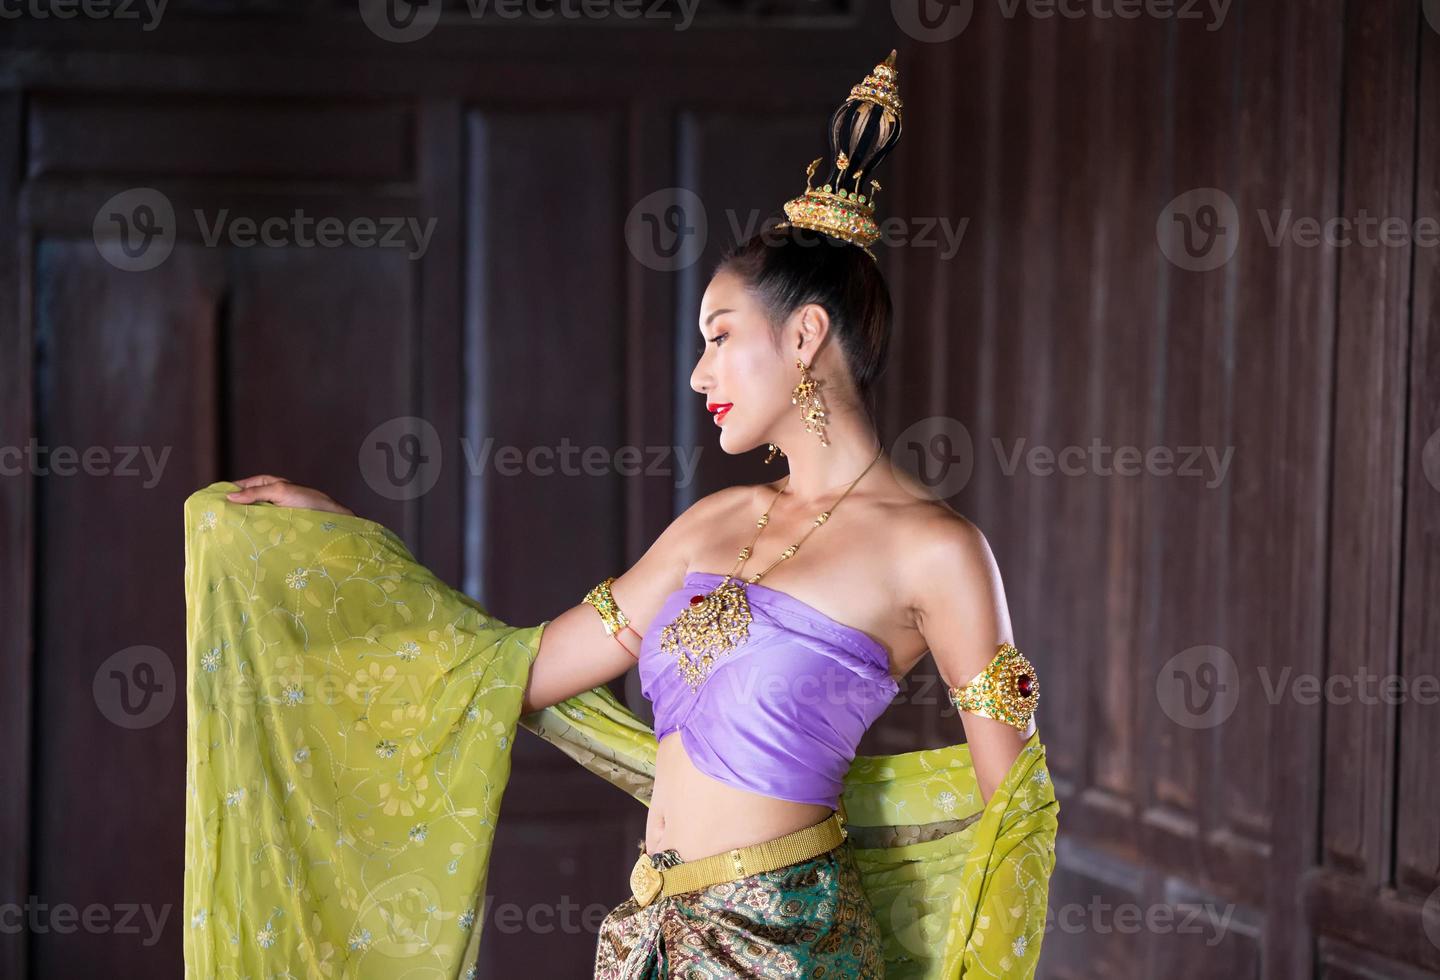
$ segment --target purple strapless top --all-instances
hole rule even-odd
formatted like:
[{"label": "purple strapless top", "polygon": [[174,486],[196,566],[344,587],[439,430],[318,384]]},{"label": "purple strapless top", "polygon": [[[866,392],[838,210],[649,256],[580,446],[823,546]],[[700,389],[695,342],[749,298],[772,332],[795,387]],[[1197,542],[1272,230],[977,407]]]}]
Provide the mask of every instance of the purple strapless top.
[{"label": "purple strapless top", "polygon": [[661,652],[660,633],[689,603],[691,595],[708,593],[725,578],[718,573],[690,572],[681,588],[669,594],[643,640],[638,666],[642,692],[653,705],[657,740],[678,729],[686,753],[701,772],[729,785],[770,797],[835,807],[861,736],[888,705],[900,687],[890,674],[885,647],[862,632],[839,623],[791,595],[757,583],[745,586],[752,615],[747,640],[717,659],[705,680],[693,691],[679,674],[675,657]]}]

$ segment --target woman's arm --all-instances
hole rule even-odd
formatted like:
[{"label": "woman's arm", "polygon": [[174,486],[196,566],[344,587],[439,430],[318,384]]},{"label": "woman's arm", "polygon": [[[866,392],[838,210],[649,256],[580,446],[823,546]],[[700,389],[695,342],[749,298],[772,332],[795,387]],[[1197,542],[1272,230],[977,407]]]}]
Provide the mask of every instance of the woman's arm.
[{"label": "woman's arm", "polygon": [[[611,583],[611,595],[631,625],[611,637],[595,607],[580,601],[550,621],[541,634],[541,643],[531,670],[521,712],[540,710],[623,675],[638,659],[641,637],[671,591],[680,586],[689,564],[688,548],[694,530],[709,511],[745,487],[731,487],[701,499],[672,521],[635,565]],[[228,496],[233,502],[246,504],[264,501],[284,506],[354,514],[322,492],[270,475],[259,475],[235,481],[243,489]]]},{"label": "woman's arm", "polygon": [[[958,514],[937,519],[917,541],[917,559],[913,564],[915,605],[920,617],[919,627],[927,642],[943,682],[948,686],[963,686],[991,662],[1002,643],[1014,643],[1002,579],[990,548],[980,529]],[[988,801],[1011,767],[1037,723],[1032,716],[1024,732],[1004,722],[966,711],[960,713],[982,797]]]},{"label": "woman's arm", "polygon": [[689,566],[689,549],[695,530],[718,501],[739,488],[729,488],[700,499],[673,521],[637,562],[610,585],[612,597],[631,625],[610,637],[596,608],[582,601],[560,614],[545,628],[524,697],[523,713],[539,710],[623,675],[638,659],[641,639],[669,594],[679,587]]}]

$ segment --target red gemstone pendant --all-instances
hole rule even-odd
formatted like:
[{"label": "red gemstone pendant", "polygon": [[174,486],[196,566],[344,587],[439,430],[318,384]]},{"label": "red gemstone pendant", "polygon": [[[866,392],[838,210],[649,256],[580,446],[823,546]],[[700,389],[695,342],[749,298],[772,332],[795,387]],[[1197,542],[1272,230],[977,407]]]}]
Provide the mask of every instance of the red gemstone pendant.
[{"label": "red gemstone pendant", "polygon": [[704,596],[700,594],[695,594],[690,599],[690,604],[693,606],[698,605],[704,601]]},{"label": "red gemstone pendant", "polygon": [[1029,697],[1032,690],[1032,677],[1028,674],[1021,674],[1017,679],[1017,689],[1022,697]]}]

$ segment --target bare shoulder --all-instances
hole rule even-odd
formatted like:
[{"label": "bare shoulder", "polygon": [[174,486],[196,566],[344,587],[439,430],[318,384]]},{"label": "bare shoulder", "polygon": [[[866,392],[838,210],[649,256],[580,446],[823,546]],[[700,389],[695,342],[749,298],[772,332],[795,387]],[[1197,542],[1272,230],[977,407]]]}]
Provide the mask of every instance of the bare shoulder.
[{"label": "bare shoulder", "polygon": [[988,542],[980,528],[967,518],[939,500],[926,505],[908,509],[903,521],[898,522],[906,560],[901,564],[908,603],[915,612],[918,626],[923,630],[926,610],[932,610],[943,603],[953,603],[957,598],[973,601],[1001,591],[998,568]]},{"label": "bare shoulder", "polygon": [[736,484],[716,490],[697,499],[675,519],[676,523],[683,521],[689,524],[701,523],[720,518],[734,510],[746,508],[756,497],[757,491],[771,485],[765,484]]},{"label": "bare shoulder", "polygon": [[767,487],[773,488],[774,484],[738,484],[719,489],[697,499],[674,518],[661,536],[670,540],[686,552],[684,563],[688,564],[689,550],[702,540],[708,529],[718,526],[726,526],[731,522],[727,519],[736,513],[748,511],[758,492]]}]

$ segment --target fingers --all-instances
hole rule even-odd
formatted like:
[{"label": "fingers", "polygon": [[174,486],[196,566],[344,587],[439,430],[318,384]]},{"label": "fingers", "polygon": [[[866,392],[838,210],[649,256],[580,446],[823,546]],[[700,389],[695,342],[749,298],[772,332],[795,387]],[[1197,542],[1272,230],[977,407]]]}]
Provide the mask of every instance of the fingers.
[{"label": "fingers", "polygon": [[259,501],[265,501],[274,502],[280,491],[280,485],[276,484],[261,486],[255,486],[239,491],[227,493],[227,499],[236,503],[251,503]]},{"label": "fingers", "polygon": [[237,485],[243,488],[255,487],[277,482],[289,482],[282,478],[270,475],[257,475],[234,481]]},{"label": "fingers", "polygon": [[252,503],[258,501],[276,502],[275,493],[288,482],[282,478],[266,474],[248,477],[234,481],[242,490],[227,493],[227,499],[236,503]]}]

